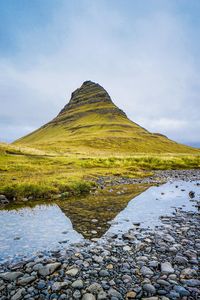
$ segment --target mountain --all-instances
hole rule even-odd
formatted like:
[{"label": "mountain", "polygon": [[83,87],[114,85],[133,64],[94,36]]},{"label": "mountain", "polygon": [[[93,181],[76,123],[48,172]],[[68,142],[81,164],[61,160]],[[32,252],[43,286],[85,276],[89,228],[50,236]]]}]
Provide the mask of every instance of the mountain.
[{"label": "mountain", "polygon": [[85,81],[80,88],[76,89],[72,94],[69,103],[65,105],[58,115],[54,119],[37,130],[14,142],[16,145],[32,147],[43,150],[49,150],[59,152],[63,154],[76,154],[95,155],[106,154],[113,155],[141,153],[195,153],[199,150],[183,145],[179,144],[158,133],[151,133],[137,124],[127,118],[126,114],[114,104],[106,90],[98,84],[91,81]]}]

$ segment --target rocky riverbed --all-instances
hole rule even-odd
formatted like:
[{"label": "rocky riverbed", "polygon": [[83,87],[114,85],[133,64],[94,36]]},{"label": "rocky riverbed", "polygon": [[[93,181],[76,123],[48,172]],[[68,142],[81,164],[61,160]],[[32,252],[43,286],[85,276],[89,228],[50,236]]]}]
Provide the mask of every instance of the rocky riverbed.
[{"label": "rocky riverbed", "polygon": [[104,188],[105,186],[109,186],[132,184],[161,184],[168,181],[182,180],[187,181],[196,180],[200,180],[200,170],[198,169],[192,169],[190,170],[158,170],[154,171],[152,176],[147,176],[143,178],[130,178],[113,176],[99,177],[96,183],[100,188]]},{"label": "rocky riverbed", "polygon": [[[200,217],[199,212],[200,206],[199,193],[195,194],[192,190],[188,198],[197,208],[193,211],[184,211],[183,207],[176,208],[172,215],[161,215],[161,225],[151,228],[142,228],[140,224],[135,223],[126,233],[116,235],[111,233],[95,241],[85,240],[79,244],[75,244],[64,250],[51,251],[48,256],[41,253],[36,257],[25,259],[17,263],[5,263],[0,266],[0,300],[39,299],[69,299],[98,300],[109,299],[113,300],[122,299],[147,299],[154,300],[181,299],[185,300],[200,299],[200,278],[199,265],[200,243]],[[194,176],[194,170],[189,175],[185,176],[181,172],[182,180],[198,179],[199,173]]]}]

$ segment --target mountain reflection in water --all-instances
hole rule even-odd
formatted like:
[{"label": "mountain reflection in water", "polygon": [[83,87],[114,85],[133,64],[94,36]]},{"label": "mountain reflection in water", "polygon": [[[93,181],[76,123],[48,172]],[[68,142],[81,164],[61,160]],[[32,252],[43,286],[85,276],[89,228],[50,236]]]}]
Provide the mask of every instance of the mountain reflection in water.
[{"label": "mountain reflection in water", "polygon": [[24,203],[10,205],[0,211],[0,261],[13,256],[28,255],[32,255],[38,251],[55,250],[58,246],[66,246],[72,243],[78,242],[84,238],[89,238],[100,237],[107,231],[110,226],[109,221],[112,221],[120,211],[126,207],[128,202],[140,193],[144,191],[147,187],[140,185],[136,185],[132,187],[118,187],[115,191],[110,188],[99,192],[95,195],[89,195],[82,197],[50,202],[35,202],[30,204]]}]

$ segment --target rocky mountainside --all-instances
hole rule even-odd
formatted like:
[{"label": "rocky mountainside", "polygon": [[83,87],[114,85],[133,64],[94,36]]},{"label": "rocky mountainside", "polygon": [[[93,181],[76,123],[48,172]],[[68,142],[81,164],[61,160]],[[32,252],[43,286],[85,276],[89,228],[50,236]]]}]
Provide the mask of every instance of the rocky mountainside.
[{"label": "rocky mountainside", "polygon": [[33,147],[44,150],[49,150],[67,154],[104,155],[113,155],[141,153],[194,153],[199,151],[197,150],[170,140],[161,134],[153,134],[127,118],[126,114],[113,103],[109,95],[103,87],[98,84],[91,81],[85,81],[82,86],[73,92],[69,101],[54,119],[37,130],[22,138],[16,141],[15,144]]}]

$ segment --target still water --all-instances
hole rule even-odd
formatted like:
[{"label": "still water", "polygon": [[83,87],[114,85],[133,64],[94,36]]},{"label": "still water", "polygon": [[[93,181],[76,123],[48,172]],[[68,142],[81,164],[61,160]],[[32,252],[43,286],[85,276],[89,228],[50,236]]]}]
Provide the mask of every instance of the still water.
[{"label": "still water", "polygon": [[18,258],[21,256],[32,256],[41,251],[53,250],[62,247],[66,247],[72,243],[76,243],[85,238],[91,238],[96,237],[100,238],[112,233],[120,234],[127,231],[132,227],[134,223],[140,223],[142,227],[149,227],[153,228],[160,223],[160,215],[171,215],[176,207],[182,207],[183,210],[192,211],[196,209],[188,194],[191,190],[195,192],[195,199],[200,199],[200,188],[196,181],[190,182],[177,181],[179,182],[168,183],[158,186],[149,187],[143,186],[136,186],[131,191],[124,187],[121,192],[110,189],[106,192],[102,192],[98,195],[90,195],[84,198],[78,199],[73,199],[51,203],[36,204],[31,207],[25,206],[11,206],[0,210],[0,262],[14,257]]}]

